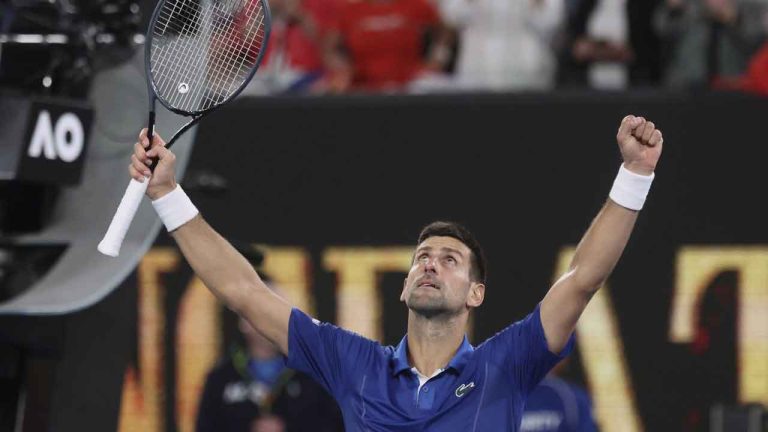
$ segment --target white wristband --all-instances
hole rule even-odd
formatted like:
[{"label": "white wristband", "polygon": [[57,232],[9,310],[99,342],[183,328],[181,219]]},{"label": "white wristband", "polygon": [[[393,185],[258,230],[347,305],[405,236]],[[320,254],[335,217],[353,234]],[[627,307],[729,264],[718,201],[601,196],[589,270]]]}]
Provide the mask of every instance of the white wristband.
[{"label": "white wristband", "polygon": [[173,191],[152,202],[153,206],[169,232],[174,230],[193,219],[199,212],[179,184]]},{"label": "white wristband", "polygon": [[647,176],[634,173],[625,168],[623,164],[620,168],[609,195],[610,199],[621,206],[629,209],[638,211],[642,209],[644,203],[654,178],[655,174],[653,173]]}]

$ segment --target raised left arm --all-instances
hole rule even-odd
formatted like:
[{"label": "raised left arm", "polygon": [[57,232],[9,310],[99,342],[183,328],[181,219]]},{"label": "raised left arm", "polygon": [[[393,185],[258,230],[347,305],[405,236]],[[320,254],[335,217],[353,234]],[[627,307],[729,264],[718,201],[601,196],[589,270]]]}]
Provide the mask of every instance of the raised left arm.
[{"label": "raised left arm", "polygon": [[662,149],[663,140],[661,132],[650,122],[641,117],[628,116],[623,119],[616,138],[625,162],[607,201],[581,240],[568,270],[549,290],[541,303],[541,318],[549,349],[552,353],[559,353],[565,346],[588,302],[608,277],[618,261],[627,243],[646,194]]}]

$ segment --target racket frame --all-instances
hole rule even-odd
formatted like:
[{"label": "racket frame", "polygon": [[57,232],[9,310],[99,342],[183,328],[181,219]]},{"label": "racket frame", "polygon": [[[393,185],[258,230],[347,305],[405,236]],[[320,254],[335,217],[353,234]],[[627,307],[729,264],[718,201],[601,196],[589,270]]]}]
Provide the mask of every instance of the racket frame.
[{"label": "racket frame", "polygon": [[[191,112],[172,107],[159,95],[152,77],[150,60],[153,38],[153,30],[160,12],[166,0],[161,0],[154,9],[145,37],[145,72],[149,99],[148,104],[148,139],[151,144],[154,133],[156,100],[160,101],[163,106],[173,113],[193,118],[180,128],[166,144],[166,148],[170,148],[179,137],[207,114],[235,98],[250,82],[260,65],[268,45],[271,29],[271,14],[267,0],[255,0],[260,2],[264,11],[264,38],[261,49],[255,62],[249,73],[242,83],[227,99],[204,110]],[[149,178],[141,182],[131,179],[106,234],[98,246],[98,250],[102,253],[109,256],[118,256],[122,244],[131,222],[148,187]],[[150,168],[153,172],[158,160],[153,160]]]},{"label": "racket frame", "polygon": [[[267,48],[271,31],[271,13],[267,0],[258,0],[262,5],[264,12],[264,21],[261,27],[265,28],[265,33],[262,47],[254,64],[255,64],[242,84],[225,100],[206,109],[192,112],[179,109],[172,107],[160,96],[151,73],[151,56],[152,42],[154,38],[153,30],[157,21],[157,18],[163,6],[169,0],[161,0],[154,9],[145,37],[145,71],[150,99],[150,111],[154,111],[154,99],[159,100],[164,107],[177,114],[189,117],[193,117],[193,121],[205,114],[227,103],[241,93],[242,91],[250,82],[260,65]],[[189,124],[182,127],[180,131],[188,129]]]}]

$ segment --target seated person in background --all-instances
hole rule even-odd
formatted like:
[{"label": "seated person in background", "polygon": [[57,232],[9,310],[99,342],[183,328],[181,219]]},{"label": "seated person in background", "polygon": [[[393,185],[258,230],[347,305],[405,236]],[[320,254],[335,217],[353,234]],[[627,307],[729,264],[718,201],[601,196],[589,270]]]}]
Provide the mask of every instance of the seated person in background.
[{"label": "seated person in background", "polygon": [[664,81],[668,86],[681,88],[708,87],[717,79],[727,79],[739,76],[746,71],[750,60],[768,35],[768,2],[761,0],[667,0],[657,13],[656,25],[663,36],[667,53],[667,61]]},{"label": "seated person in background", "polygon": [[552,370],[529,395],[523,415],[520,432],[597,432],[598,430],[592,411],[592,405],[588,394],[584,388],[558,377],[569,361],[565,360],[556,365]]},{"label": "seated person in background", "polygon": [[[285,359],[276,346],[256,331],[246,320],[239,318],[237,323],[245,345],[236,348],[231,355],[211,370],[208,374],[198,409],[196,432],[305,432],[343,432],[343,422],[337,405],[322,387],[309,377],[286,367]],[[240,246],[239,249],[253,264],[258,265],[262,259],[261,254]]]},{"label": "seated person in background", "polygon": [[471,89],[516,90],[546,90],[554,87],[557,62],[553,46],[556,34],[564,20],[564,0],[443,0],[440,5],[445,22],[459,31],[459,51],[456,69],[456,77],[460,87]]},{"label": "seated person in background", "polygon": [[[350,90],[402,90],[413,80],[423,75],[442,71],[450,59],[451,34],[442,24],[436,8],[427,0],[340,0],[338,20],[324,40],[324,58],[327,70],[326,89],[331,92],[342,92]],[[425,48],[425,36],[430,33],[432,42],[429,48]]]},{"label": "seated person in background", "polygon": [[238,432],[334,432],[343,431],[343,425],[338,407],[331,397],[314,381],[305,375],[286,368],[284,358],[271,343],[257,332],[244,319],[238,319],[238,326],[245,340],[245,349],[237,349],[231,356],[211,370],[207,377],[197,416],[196,431]]},{"label": "seated person in background", "polygon": [[289,92],[313,92],[323,73],[323,64],[320,42],[335,14],[335,0],[269,0],[272,17],[272,28],[262,64],[247,90],[251,94],[269,94]]}]

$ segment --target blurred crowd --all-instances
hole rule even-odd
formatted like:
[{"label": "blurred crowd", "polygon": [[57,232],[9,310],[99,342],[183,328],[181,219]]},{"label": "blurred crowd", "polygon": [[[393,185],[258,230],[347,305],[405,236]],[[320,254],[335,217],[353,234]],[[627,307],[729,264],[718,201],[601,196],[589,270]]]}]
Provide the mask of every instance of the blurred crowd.
[{"label": "blurred crowd", "polygon": [[609,90],[649,87],[677,89],[735,89],[768,94],[768,0],[269,0],[274,23],[264,62],[248,92],[252,94],[381,92],[541,91],[559,88],[587,88]]}]

